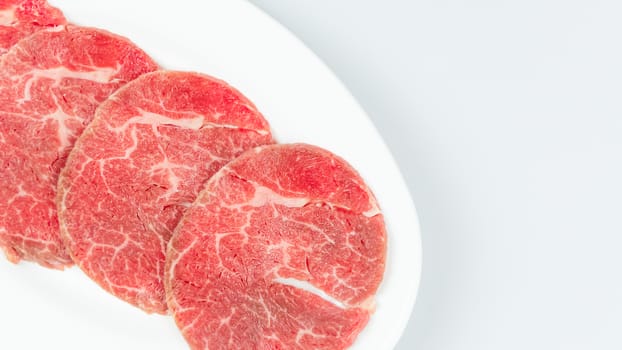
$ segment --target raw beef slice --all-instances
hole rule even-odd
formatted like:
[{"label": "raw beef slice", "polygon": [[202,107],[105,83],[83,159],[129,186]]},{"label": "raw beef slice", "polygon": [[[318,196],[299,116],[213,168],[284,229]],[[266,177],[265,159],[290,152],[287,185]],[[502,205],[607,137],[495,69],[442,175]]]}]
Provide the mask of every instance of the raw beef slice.
[{"label": "raw beef slice", "polygon": [[21,259],[31,260],[47,267],[61,268],[72,263],[60,239],[55,201],[56,187],[58,175],[75,140],[91,120],[98,105],[121,86],[146,72],[155,70],[157,66],[145,53],[126,39],[102,30],[72,26],[63,26],[38,32],[22,40],[0,59],[0,245],[10,261],[17,262]]},{"label": "raw beef slice", "polygon": [[386,235],[383,217],[372,194],[359,175],[344,160],[318,147],[302,144],[262,146],[247,152],[224,167],[210,179],[192,207],[188,209],[176,230],[168,249],[165,281],[169,307],[191,348],[197,350],[246,349],[343,349],[349,347],[367,322],[374,308],[374,296],[383,276],[386,251]]},{"label": "raw beef slice", "polygon": [[51,6],[44,0],[0,0],[0,55],[5,53],[21,39],[37,31],[51,27],[66,24],[66,20],[60,10]]},{"label": "raw beef slice", "polygon": [[172,232],[184,211],[195,199],[205,181],[226,163],[248,149],[273,142],[268,124],[252,103],[237,91],[220,80],[194,73],[160,71],[145,75],[121,89],[100,107],[94,120],[78,141],[59,180],[58,202],[62,236],[73,258],[86,274],[114,295],[149,312],[165,313],[167,309],[163,282],[166,247]]}]

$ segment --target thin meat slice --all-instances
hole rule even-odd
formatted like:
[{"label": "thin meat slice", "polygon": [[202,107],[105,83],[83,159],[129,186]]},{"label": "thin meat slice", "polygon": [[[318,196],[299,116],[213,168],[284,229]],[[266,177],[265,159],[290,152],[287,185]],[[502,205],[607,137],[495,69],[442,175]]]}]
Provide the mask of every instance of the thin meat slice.
[{"label": "thin meat slice", "polygon": [[173,230],[185,210],[195,199],[205,181],[229,161],[248,149],[273,142],[268,123],[249,100],[227,84],[211,77],[195,73],[160,71],[145,75],[124,87],[100,106],[95,119],[78,141],[59,180],[58,205],[62,236],[74,260],[92,279],[114,295],[148,312],[165,313],[167,309],[163,282],[166,247]]},{"label": "thin meat slice", "polygon": [[5,53],[20,40],[38,31],[52,27],[66,24],[66,19],[60,10],[51,6],[44,0],[0,0],[0,55]]},{"label": "thin meat slice", "polygon": [[169,244],[165,279],[168,303],[178,325],[193,350],[248,349],[344,349],[350,346],[366,324],[374,308],[374,296],[384,273],[386,250],[386,235],[383,217],[372,194],[359,175],[344,160],[325,150],[305,144],[263,146],[247,152],[224,167],[210,179],[194,204],[186,212]]},{"label": "thin meat slice", "polygon": [[118,88],[142,74],[157,69],[157,65],[141,50],[125,38],[97,29],[72,26],[62,26],[38,32],[22,40],[0,59],[0,248],[4,250],[10,261],[17,262],[22,259],[33,261],[47,267],[60,268],[73,264],[60,239],[55,200],[58,176],[76,139],[92,119],[97,106]]}]

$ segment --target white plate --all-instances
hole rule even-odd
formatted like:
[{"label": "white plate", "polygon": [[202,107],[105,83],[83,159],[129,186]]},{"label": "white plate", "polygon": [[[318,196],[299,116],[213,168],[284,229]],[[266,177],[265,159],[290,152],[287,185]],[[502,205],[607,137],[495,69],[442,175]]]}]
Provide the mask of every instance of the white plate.
[{"label": "white plate", "polygon": [[[390,153],[368,118],[345,88],[317,57],[282,26],[247,2],[239,0],[203,1],[180,0],[152,1],[109,0],[105,1],[51,0],[52,4],[62,9],[69,20],[77,24],[100,27],[128,37],[150,54],[165,68],[199,71],[224,79],[239,89],[254,102],[270,122],[275,135],[280,142],[306,142],[324,147],[343,157],[360,171],[375,193],[386,217],[389,235],[388,265],[384,280],[377,296],[377,309],[370,322],[354,344],[353,350],[388,350],[394,347],[405,327],[415,299],[421,268],[421,249],[417,217],[406,187]],[[75,268],[63,272],[47,270],[30,263],[23,263],[15,266],[0,257],[0,349],[187,349],[186,344],[170,317],[147,315],[104,292]]]}]

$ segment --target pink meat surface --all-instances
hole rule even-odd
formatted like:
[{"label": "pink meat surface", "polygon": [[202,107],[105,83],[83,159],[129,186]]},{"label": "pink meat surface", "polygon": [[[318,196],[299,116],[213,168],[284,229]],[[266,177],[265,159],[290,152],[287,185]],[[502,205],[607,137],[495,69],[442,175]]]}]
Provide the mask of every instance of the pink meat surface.
[{"label": "pink meat surface", "polygon": [[384,273],[386,250],[386,235],[383,217],[372,194],[359,175],[344,160],[318,147],[301,144],[262,146],[247,152],[227,165],[211,178],[193,206],[187,210],[169,245],[165,281],[169,306],[179,327],[193,350],[246,349],[344,349],[350,346],[366,324],[374,308],[374,296]]},{"label": "pink meat surface", "polygon": [[272,143],[269,125],[251,102],[237,91],[220,80],[196,73],[160,71],[144,75],[121,89],[99,108],[95,119],[78,141],[59,180],[59,216],[63,238],[73,258],[88,275],[105,289],[122,299],[148,312],[165,313],[167,309],[163,282],[166,247],[174,229],[186,208],[190,206],[207,180],[225,164],[245,151],[257,146]]},{"label": "pink meat surface", "polygon": [[0,55],[5,53],[20,40],[40,30],[60,25],[66,24],[66,20],[61,11],[58,9],[49,5],[46,0],[0,0]]},{"label": "pink meat surface", "polygon": [[102,30],[72,26],[62,26],[40,31],[21,41],[0,58],[0,245],[10,261],[17,262],[22,259],[34,261],[46,267],[61,268],[73,264],[60,239],[55,199],[58,176],[75,141],[93,117],[96,107],[118,88],[144,73],[157,69],[157,65],[141,50],[126,39]]}]

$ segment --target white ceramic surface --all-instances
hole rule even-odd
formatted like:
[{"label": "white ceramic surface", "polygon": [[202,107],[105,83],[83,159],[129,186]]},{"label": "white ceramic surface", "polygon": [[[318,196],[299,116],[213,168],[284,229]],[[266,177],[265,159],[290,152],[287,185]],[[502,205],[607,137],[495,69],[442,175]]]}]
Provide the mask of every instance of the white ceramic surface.
[{"label": "white ceramic surface", "polygon": [[[388,263],[384,281],[377,296],[377,309],[368,326],[360,335],[352,350],[391,350],[397,341],[407,321],[414,302],[421,268],[421,247],[417,217],[406,187],[389,151],[365,114],[344,87],[314,54],[279,24],[244,0],[194,1],[187,0],[139,2],[112,0],[85,3],[79,0],[52,0],[53,4],[64,11],[69,20],[77,24],[100,27],[128,37],[149,53],[165,68],[205,72],[228,81],[251,99],[270,121],[275,135],[280,142],[306,142],[324,147],[342,156],[357,168],[373,189],[385,214],[389,233]],[[29,263],[12,265],[2,258],[0,262],[0,330],[0,348],[5,349],[185,349],[186,345],[171,318],[147,314],[107,294],[75,268],[63,272],[47,270]]]}]

